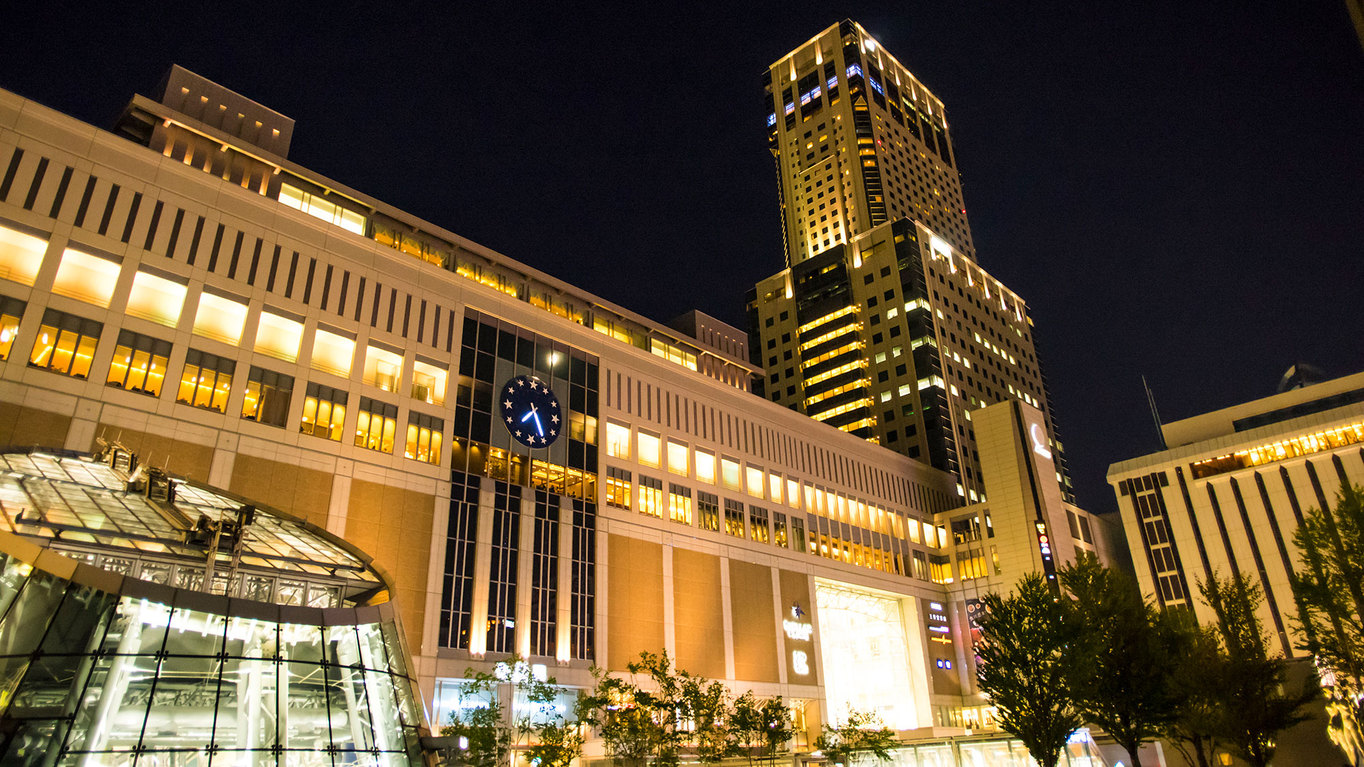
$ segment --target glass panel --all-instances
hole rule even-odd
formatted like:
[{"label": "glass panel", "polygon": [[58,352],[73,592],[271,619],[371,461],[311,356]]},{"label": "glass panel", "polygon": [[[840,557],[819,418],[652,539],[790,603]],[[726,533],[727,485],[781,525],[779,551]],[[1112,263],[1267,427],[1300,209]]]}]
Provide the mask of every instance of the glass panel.
[{"label": "glass panel", "polygon": [[41,265],[48,244],[46,240],[0,225],[0,278],[12,280],[29,286],[33,285]]},{"label": "glass panel", "polygon": [[21,676],[27,667],[32,653],[38,646],[58,604],[65,592],[66,582],[42,571],[33,571],[0,623],[0,701],[11,700]]},{"label": "glass panel", "polygon": [[187,290],[186,286],[180,283],[140,271],[135,275],[130,292],[126,310],[126,314],[150,320],[169,327],[175,327],[179,320]]},{"label": "glass panel", "polygon": [[417,360],[414,365],[412,397],[436,405],[443,405],[447,386],[448,373],[446,369],[437,367]]},{"label": "glass panel", "polygon": [[354,355],[355,342],[351,339],[319,329],[316,333],[311,362],[313,368],[332,373],[342,377],[349,377]]},{"label": "glass panel", "polygon": [[200,298],[198,310],[193,328],[195,334],[233,344],[240,343],[242,333],[248,309],[247,305],[237,301],[210,293],[203,293]]},{"label": "glass panel", "polygon": [[302,324],[268,312],[262,312],[259,319],[259,326],[256,339],[255,350],[265,354],[291,362],[297,362],[303,328]]},{"label": "glass panel", "polygon": [[52,292],[107,308],[111,299],[121,267],[119,263],[73,249],[67,248],[64,252],[53,285]]}]

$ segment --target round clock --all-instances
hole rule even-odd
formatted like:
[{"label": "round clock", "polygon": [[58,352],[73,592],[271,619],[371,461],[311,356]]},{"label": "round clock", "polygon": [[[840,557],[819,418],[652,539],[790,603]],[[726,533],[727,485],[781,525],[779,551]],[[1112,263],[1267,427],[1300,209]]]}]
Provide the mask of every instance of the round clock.
[{"label": "round clock", "polygon": [[562,415],[559,401],[548,385],[536,377],[528,375],[519,375],[509,380],[502,388],[499,395],[500,408],[503,424],[514,439],[531,448],[546,448],[556,440],[562,428]]}]

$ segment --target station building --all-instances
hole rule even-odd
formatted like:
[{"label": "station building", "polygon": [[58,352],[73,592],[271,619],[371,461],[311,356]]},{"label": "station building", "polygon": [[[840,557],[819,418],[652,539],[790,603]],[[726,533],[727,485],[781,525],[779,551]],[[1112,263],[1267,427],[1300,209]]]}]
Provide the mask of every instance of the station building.
[{"label": "station building", "polygon": [[0,443],[84,451],[115,440],[150,466],[276,507],[364,550],[388,573],[426,716],[436,726],[448,719],[465,674],[520,655],[570,689],[589,685],[592,664],[619,671],[640,652],[666,650],[688,671],[797,703],[801,746],[850,707],[877,711],[894,729],[934,735],[982,724],[982,700],[975,691],[968,610],[977,590],[1104,546],[1088,515],[1063,500],[1041,411],[1015,399],[973,412],[988,501],[962,508],[954,476],[750,393],[753,375],[742,332],[701,314],[664,326],[288,161],[292,120],[178,67],[154,98],[135,97],[111,133],[0,90]]}]

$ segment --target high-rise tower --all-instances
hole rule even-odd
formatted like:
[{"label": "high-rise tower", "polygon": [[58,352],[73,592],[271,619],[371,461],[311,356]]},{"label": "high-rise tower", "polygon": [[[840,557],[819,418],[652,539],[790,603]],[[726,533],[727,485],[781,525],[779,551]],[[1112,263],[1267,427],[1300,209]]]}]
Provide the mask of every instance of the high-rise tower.
[{"label": "high-rise tower", "polygon": [[788,267],[890,220],[902,218],[921,221],[963,254],[975,257],[944,109],[941,102],[855,22],[845,20],[830,27],[773,64],[764,78],[770,149],[777,160]]},{"label": "high-rise tower", "polygon": [[1056,437],[1026,302],[976,263],[942,103],[858,25],[845,19],[772,64],[763,82],[769,99],[769,142],[779,171],[788,268],[760,282],[748,296],[751,359],[766,370],[759,389],[772,400],[831,425],[958,475],[963,501],[984,500],[984,485],[972,421],[973,410],[1013,398],[1042,410],[1049,434],[1028,436],[1052,454],[1064,498],[1073,500],[1063,451]]}]

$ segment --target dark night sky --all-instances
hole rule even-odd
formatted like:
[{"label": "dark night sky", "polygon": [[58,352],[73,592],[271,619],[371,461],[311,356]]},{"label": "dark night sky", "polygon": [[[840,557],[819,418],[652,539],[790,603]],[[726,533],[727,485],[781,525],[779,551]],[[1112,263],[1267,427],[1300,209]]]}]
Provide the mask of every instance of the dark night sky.
[{"label": "dark night sky", "polygon": [[766,149],[759,79],[768,64],[845,15],[859,21],[946,103],[977,249],[984,266],[1028,301],[1082,505],[1100,512],[1115,507],[1103,478],[1109,463],[1154,450],[1154,432],[1138,376],[1146,374],[1167,421],[1268,394],[1290,362],[1308,360],[1336,376],[1364,370],[1364,311],[1364,55],[1342,2],[937,3],[695,5],[675,12],[639,4],[585,11],[486,10],[417,16],[383,3],[342,4],[311,14],[272,5],[210,10],[54,3],[8,10],[0,38],[0,85],[105,128],[134,91],[150,92],[171,63],[179,63],[297,120],[291,160],[651,317],[665,319],[694,307],[741,325],[743,291],[783,266],[774,168]]}]

